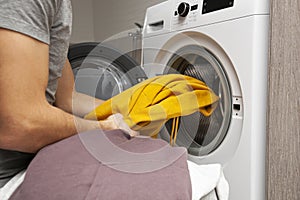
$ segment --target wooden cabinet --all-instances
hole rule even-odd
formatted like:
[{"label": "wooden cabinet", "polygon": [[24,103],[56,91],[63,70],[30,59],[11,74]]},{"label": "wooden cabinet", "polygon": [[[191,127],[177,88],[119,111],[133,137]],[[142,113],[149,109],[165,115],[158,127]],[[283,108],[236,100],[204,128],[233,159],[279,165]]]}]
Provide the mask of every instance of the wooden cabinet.
[{"label": "wooden cabinet", "polygon": [[300,0],[271,0],[271,15],[270,46],[269,79],[269,98],[268,121],[268,135],[267,174],[268,200],[300,200]]}]

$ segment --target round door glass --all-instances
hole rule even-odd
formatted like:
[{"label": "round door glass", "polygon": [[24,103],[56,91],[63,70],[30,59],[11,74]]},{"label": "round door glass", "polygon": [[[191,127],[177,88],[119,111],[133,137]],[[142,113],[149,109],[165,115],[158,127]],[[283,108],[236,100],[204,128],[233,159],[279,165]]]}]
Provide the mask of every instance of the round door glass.
[{"label": "round door glass", "polygon": [[[230,86],[222,65],[215,57],[215,56],[203,47],[192,45],[194,46],[187,46],[179,50],[172,56],[163,74],[178,73],[190,76],[198,79],[202,81],[216,93],[220,98],[218,105],[216,109],[211,116],[207,117],[198,112],[188,116],[180,117],[179,122],[178,136],[176,142],[177,146],[183,146],[187,148],[190,155],[202,156],[207,155],[215,150],[221,143],[225,137],[231,121],[232,104],[232,100]],[[169,139],[172,128],[172,119],[165,124],[165,125],[161,131],[161,137],[167,140]]]},{"label": "round door glass", "polygon": [[88,95],[93,96],[100,99],[106,100],[116,95],[129,88],[133,85],[129,79],[126,75],[126,73],[119,69],[118,66],[114,66],[111,61],[107,61],[104,59],[100,59],[96,57],[86,57],[83,62],[80,60],[75,61],[71,63],[72,65],[73,71],[75,78],[75,83],[76,91],[84,93]]}]

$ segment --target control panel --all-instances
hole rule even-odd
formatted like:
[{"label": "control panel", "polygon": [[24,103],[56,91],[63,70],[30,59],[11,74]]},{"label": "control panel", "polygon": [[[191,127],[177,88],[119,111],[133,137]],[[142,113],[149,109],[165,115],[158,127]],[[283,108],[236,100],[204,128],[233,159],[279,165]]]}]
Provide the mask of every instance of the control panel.
[{"label": "control panel", "polygon": [[174,10],[172,24],[174,29],[175,28],[181,26],[185,26],[196,22],[199,15],[203,15],[224,9],[229,8],[234,6],[234,0],[176,0],[175,3],[175,8]]},{"label": "control panel", "polygon": [[144,28],[143,37],[148,37],[171,32],[188,30],[193,31],[194,28],[210,25],[235,19],[257,15],[269,15],[269,0],[241,0],[237,1],[233,0],[166,0],[166,1],[148,8],[147,10]]}]

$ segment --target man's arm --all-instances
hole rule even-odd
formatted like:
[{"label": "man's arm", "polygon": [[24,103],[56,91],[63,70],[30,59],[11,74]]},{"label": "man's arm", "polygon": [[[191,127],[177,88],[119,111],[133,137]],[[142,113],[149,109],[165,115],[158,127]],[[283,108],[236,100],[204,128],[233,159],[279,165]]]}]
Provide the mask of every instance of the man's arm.
[{"label": "man's arm", "polygon": [[97,122],[86,120],[76,117],[64,111],[49,104],[46,99],[45,95],[48,79],[48,75],[49,49],[48,45],[32,38],[19,33],[3,29],[0,29],[0,122],[0,148],[25,152],[35,152],[45,146],[83,131],[101,128],[106,129]]}]

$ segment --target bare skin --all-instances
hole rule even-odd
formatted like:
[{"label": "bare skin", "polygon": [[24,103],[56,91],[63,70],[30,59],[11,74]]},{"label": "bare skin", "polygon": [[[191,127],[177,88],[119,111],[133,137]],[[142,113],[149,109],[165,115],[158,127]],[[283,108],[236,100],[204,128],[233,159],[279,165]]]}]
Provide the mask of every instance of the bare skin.
[{"label": "bare skin", "polygon": [[25,35],[5,29],[0,29],[0,127],[0,148],[3,149],[34,153],[45,146],[84,131],[98,129],[106,130],[117,129],[122,129],[133,135],[138,134],[129,128],[118,114],[100,122],[82,119],[81,117],[103,102],[102,101],[74,91],[74,80],[72,71],[68,60],[63,69],[62,77],[59,79],[55,105],[53,106],[48,103],[45,96],[45,91],[47,86],[48,78],[49,49],[48,45]]}]

